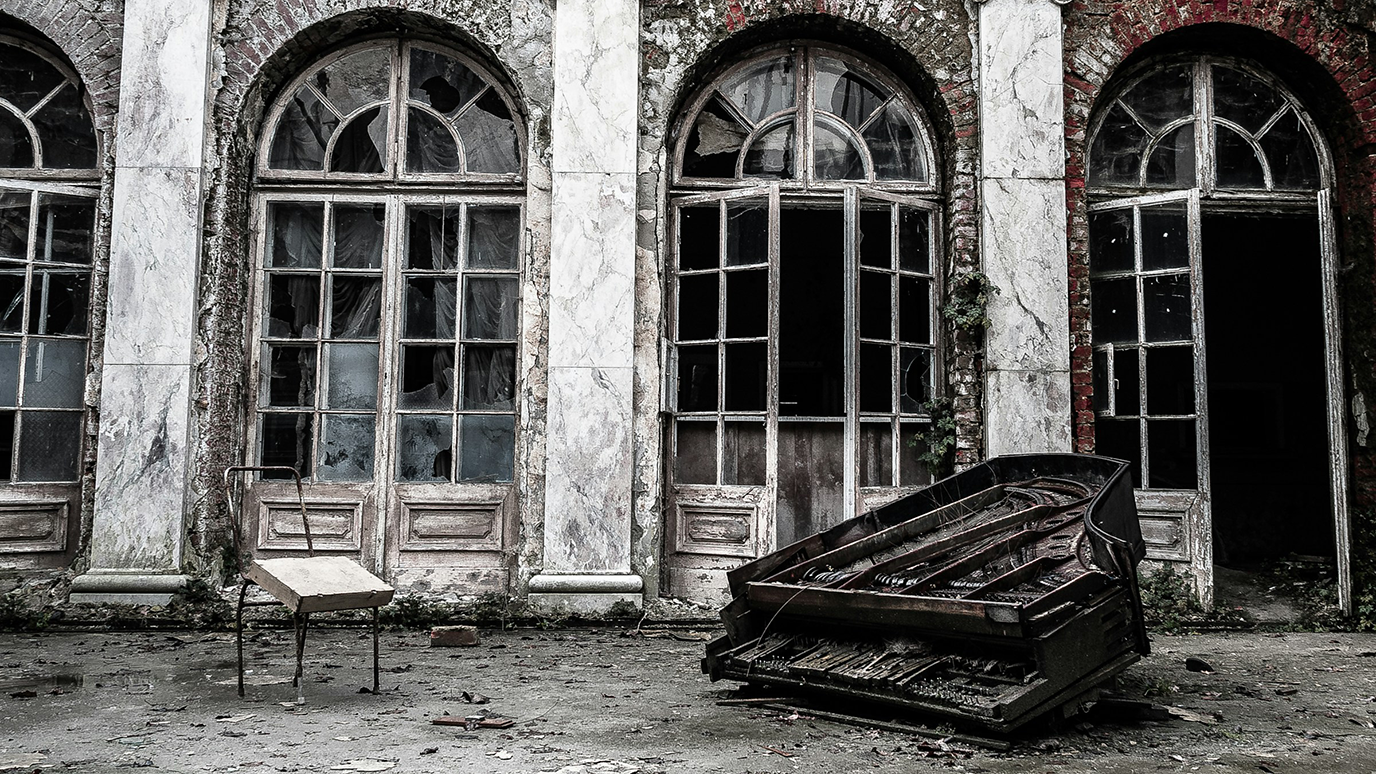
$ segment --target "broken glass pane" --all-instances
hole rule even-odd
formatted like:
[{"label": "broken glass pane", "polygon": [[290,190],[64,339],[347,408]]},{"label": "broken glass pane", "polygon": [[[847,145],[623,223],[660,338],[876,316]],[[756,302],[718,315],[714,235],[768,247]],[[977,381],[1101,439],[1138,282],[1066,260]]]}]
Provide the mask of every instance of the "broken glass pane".
[{"label": "broken glass pane", "polygon": [[87,318],[89,310],[89,295],[90,275],[86,273],[65,273],[42,271],[34,271],[30,301],[30,332],[55,335],[84,335],[87,331]]},{"label": "broken glass pane", "polygon": [[469,415],[461,418],[461,462],[458,478],[460,482],[506,483],[513,480],[514,454],[514,417],[495,415]]},{"label": "broken glass pane", "polygon": [[1094,138],[1090,153],[1089,184],[1094,185],[1138,185],[1142,157],[1149,140],[1148,134],[1121,105],[1115,103],[1107,112]]},{"label": "broken glass pane", "polygon": [[1184,489],[1194,489],[1197,485],[1197,441],[1194,420],[1172,420],[1148,420],[1148,452],[1149,488]]},{"label": "broken glass pane", "polygon": [[923,148],[913,119],[909,111],[897,101],[891,101],[863,132],[862,136],[870,151],[874,166],[874,175],[877,180],[901,180],[924,181],[928,178]]},{"label": "broken glass pane", "polygon": [[277,338],[316,338],[318,330],[320,289],[320,278],[316,275],[274,275],[269,278],[268,330],[267,336]]},{"label": "broken glass pane", "polygon": [[679,302],[676,310],[678,322],[678,341],[715,339],[718,333],[719,278],[717,272],[703,275],[682,275],[679,280]]},{"label": "broken glass pane", "polygon": [[1183,64],[1165,68],[1142,79],[1128,92],[1121,97],[1122,102],[1153,131],[1157,131],[1176,119],[1193,114],[1193,64]]},{"label": "broken glass pane", "polygon": [[763,118],[796,105],[794,64],[792,55],[784,55],[779,57],[750,64],[725,79],[720,88],[721,94],[727,99],[753,124],[758,124]]},{"label": "broken glass pane", "polygon": [[462,141],[467,171],[479,173],[516,173],[520,171],[520,155],[515,124],[505,104],[495,90],[490,89],[455,120],[454,125]]},{"label": "broken glass pane", "polygon": [[468,339],[515,339],[517,334],[518,284],[515,278],[470,278],[465,279],[466,291],[464,302],[464,337]]},{"label": "broken glass pane", "polygon": [[326,148],[339,123],[339,117],[320,101],[308,87],[302,86],[285,106],[276,128],[269,156],[269,167],[273,169],[304,170],[322,170]]},{"label": "broken glass pane", "polygon": [[899,209],[899,268],[904,271],[910,271],[922,273],[930,273],[930,213],[924,210],[914,209],[904,207]]},{"label": "broken glass pane", "polygon": [[362,269],[377,269],[381,267],[384,239],[385,205],[381,204],[347,205],[339,204],[333,208],[334,230],[333,253],[333,266],[337,268]]},{"label": "broken glass pane", "polygon": [[455,59],[433,51],[414,46],[410,50],[409,93],[410,99],[428,105],[443,115],[450,115],[477,96],[486,86],[485,82],[469,68]]},{"label": "broken glass pane", "polygon": [[406,268],[420,270],[451,270],[457,267],[458,241],[460,228],[458,208],[448,209],[441,207],[409,207],[407,211],[408,229],[408,244]]},{"label": "broken glass pane", "polygon": [[312,417],[311,413],[263,413],[261,417],[261,449],[259,457],[260,464],[266,466],[286,466],[294,468],[305,477],[310,477],[313,452],[313,438]]},{"label": "broken glass pane", "polygon": [[723,433],[723,456],[722,485],[764,485],[766,473],[766,424],[761,421],[749,422],[725,422]]},{"label": "broken glass pane", "polygon": [[859,214],[860,260],[862,266],[886,269],[892,268],[892,236],[891,227],[892,209],[888,207],[880,209],[862,209]]},{"label": "broken glass pane", "polygon": [[520,244],[520,210],[516,207],[470,207],[468,211],[469,223],[467,251],[467,267],[472,269],[517,270]]},{"label": "broken glass pane", "polygon": [[24,382],[23,403],[24,407],[81,408],[86,376],[86,342],[81,340],[36,340],[30,339],[27,348]]},{"label": "broken glass pane", "polygon": [[404,337],[414,339],[453,339],[455,335],[455,323],[457,308],[456,290],[458,281],[454,278],[438,277],[408,277],[406,281],[405,314],[403,332]]},{"label": "broken glass pane", "polygon": [[766,342],[725,344],[725,411],[765,411],[767,398],[767,373],[768,353]]},{"label": "broken glass pane", "polygon": [[678,259],[680,271],[688,271],[718,268],[720,247],[719,213],[717,205],[705,206],[685,207],[679,208],[678,238],[679,244]]},{"label": "broken glass pane", "polygon": [[35,260],[90,265],[93,250],[93,230],[95,215],[95,201],[89,198],[46,194],[40,194],[37,245]]},{"label": "broken glass pane", "polygon": [[900,394],[900,412],[905,413],[925,413],[927,409],[926,405],[932,398],[932,352],[926,349],[902,348],[900,352],[899,386]]},{"label": "broken glass pane", "polygon": [[871,82],[844,62],[832,58],[818,56],[813,61],[814,84],[815,94],[814,103],[817,108],[830,112],[846,121],[849,125],[858,129],[871,114],[883,104],[888,91]]},{"label": "broken glass pane", "polygon": [[2,266],[0,270],[0,332],[11,333],[22,333],[25,278],[25,269]]},{"label": "broken glass pane", "polygon": [[324,205],[319,203],[273,202],[268,205],[269,232],[272,236],[267,263],[271,268],[318,268],[321,264],[321,253]]},{"label": "broken glass pane", "polygon": [[352,53],[328,65],[309,79],[342,115],[350,115],[366,105],[387,100],[391,75],[391,47],[378,47]]},{"label": "broken glass pane", "polygon": [[931,322],[930,281],[922,278],[906,276],[899,276],[899,337],[902,342],[926,344],[931,342]]},{"label": "broken glass pane", "polygon": [[387,107],[375,107],[364,112],[351,120],[341,131],[332,151],[330,165],[330,172],[365,173],[378,173],[384,171],[387,157],[388,118]]},{"label": "broken glass pane", "polygon": [[0,407],[14,408],[18,406],[18,393],[20,342],[16,340],[0,341]]},{"label": "broken glass pane", "polygon": [[1089,223],[1089,252],[1091,273],[1098,273],[1132,271],[1135,267],[1133,232],[1133,209],[1124,209],[1091,213]]},{"label": "broken glass pane", "polygon": [[716,345],[682,346],[677,348],[678,373],[677,410],[685,412],[717,410],[718,366],[718,354]]},{"label": "broken glass pane", "polygon": [[865,180],[864,158],[860,150],[855,144],[851,137],[819,121],[813,125],[813,142],[814,166],[816,177],[822,180]]},{"label": "broken glass pane", "polygon": [[766,206],[758,204],[728,204],[727,213],[726,266],[740,266],[767,263],[769,242],[768,237],[768,210]]},{"label": "broken glass pane", "polygon": [[899,458],[900,464],[900,486],[922,486],[933,482],[932,472],[921,458],[929,449],[924,437],[928,429],[928,423],[901,423],[900,428]]},{"label": "broken glass pane", "polygon": [[859,407],[862,412],[892,412],[894,405],[893,394],[892,349],[889,345],[860,344]]},{"label": "broken glass pane", "polygon": [[426,111],[415,107],[409,107],[407,116],[406,171],[412,173],[457,173],[463,171],[456,137],[448,125]]},{"label": "broken glass pane", "polygon": [[1141,212],[1142,265],[1144,272],[1170,268],[1186,268],[1190,260],[1187,216],[1183,210],[1171,210],[1159,208],[1144,208]]},{"label": "broken glass pane", "polygon": [[1128,461],[1134,487],[1141,487],[1141,464],[1140,425],[1138,419],[1116,419],[1100,416],[1095,420],[1095,453],[1099,455]]},{"label": "broken glass pane", "polygon": [[1216,116],[1236,123],[1250,133],[1255,134],[1267,123],[1286,102],[1271,86],[1241,71],[1218,65],[1212,65],[1214,110]]},{"label": "broken glass pane", "polygon": [[397,481],[412,481],[441,482],[452,480],[452,417],[447,415],[399,415],[397,422]]},{"label": "broken glass pane", "polygon": [[324,407],[335,409],[372,409],[376,407],[378,372],[378,344],[337,344],[326,344],[329,372],[326,388],[327,392]]},{"label": "broken glass pane", "polygon": [[1195,166],[1195,142],[1194,125],[1190,123],[1179,127],[1166,135],[1151,153],[1146,166],[1146,183],[1150,185],[1158,185],[1176,188],[1189,188],[1195,186],[1196,171]]},{"label": "broken glass pane", "polygon": [[1194,410],[1194,393],[1195,373],[1192,347],[1175,347],[1153,348],[1146,351],[1147,396],[1147,412],[1152,415],[1175,415],[1192,414]]},{"label": "broken glass pane", "polygon": [[1215,148],[1217,160],[1217,184],[1222,187],[1248,189],[1262,189],[1266,188],[1263,169],[1258,154],[1249,141],[1227,127],[1215,124],[1216,143]]},{"label": "broken glass pane", "polygon": [[1091,318],[1092,336],[1096,343],[1136,342],[1138,338],[1137,323],[1136,280],[1130,277],[1125,279],[1101,280],[1092,283],[1091,296]]},{"label": "broken glass pane", "polygon": [[892,340],[892,279],[890,274],[867,271],[860,271],[860,296],[858,314],[860,321],[860,334],[861,338]]},{"label": "broken glass pane", "polygon": [[751,177],[777,179],[791,179],[795,177],[794,162],[794,127],[792,121],[785,124],[777,126],[757,138],[746,152],[742,169],[744,176]]},{"label": "broken glass pane", "polygon": [[1114,355],[1114,377],[1113,394],[1115,406],[1115,416],[1132,416],[1140,413],[1140,392],[1139,349],[1116,349]]},{"label": "broken glass pane", "polygon": [[1276,123],[1260,140],[1271,169],[1275,188],[1282,190],[1314,190],[1320,184],[1319,165],[1313,140],[1295,112],[1291,110]]},{"label": "broken glass pane", "polygon": [[264,375],[266,383],[266,400],[264,405],[287,407],[311,407],[315,406],[316,346],[290,346],[268,345],[268,369]]},{"label": "broken glass pane", "polygon": [[70,82],[29,118],[36,129],[42,151],[43,167],[48,168],[73,169],[90,169],[96,166],[97,147],[94,127],[77,86]]},{"label": "broken glass pane", "polygon": [[509,411],[514,408],[515,392],[516,351],[514,347],[506,346],[493,347],[468,345],[464,347],[464,361],[462,409],[473,410],[494,410]]},{"label": "broken glass pane", "polygon": [[685,147],[683,175],[690,177],[734,178],[738,153],[749,132],[732,113],[720,103],[720,97],[714,97],[705,104],[696,121]]},{"label": "broken glass pane", "polygon": [[677,440],[675,451],[675,482],[679,484],[716,484],[716,422],[693,422],[680,420],[676,422]]},{"label": "broken glass pane", "polygon": [[402,375],[398,405],[403,408],[452,408],[453,401],[454,367],[454,351],[453,346],[403,345],[401,359]]},{"label": "broken glass pane", "polygon": [[369,415],[322,415],[321,439],[316,470],[316,479],[328,481],[362,481],[371,480],[373,476],[375,450],[374,417]]},{"label": "broken glass pane", "polygon": [[1166,341],[1189,340],[1192,336],[1191,305],[1189,276],[1185,274],[1147,277],[1143,279],[1145,318],[1145,341]]},{"label": "broken glass pane", "polygon": [[35,166],[34,142],[23,122],[16,116],[8,111],[0,110],[0,168],[29,168]]},{"label": "broken glass pane", "polygon": [[377,339],[381,318],[381,304],[382,282],[381,277],[364,277],[337,275],[330,278],[331,290],[331,336],[335,338],[346,338]]},{"label": "broken glass pane", "polygon": [[30,194],[0,191],[0,260],[26,261],[28,256],[30,200]]},{"label": "broken glass pane", "polygon": [[893,449],[892,428],[889,423],[867,423],[860,423],[859,439],[860,487],[893,486]]},{"label": "broken glass pane", "polygon": [[16,481],[72,481],[77,479],[78,458],[82,439],[82,412],[22,412]]},{"label": "broken glass pane", "polygon": [[1104,350],[1095,350],[1092,355],[1092,372],[1093,410],[1097,412],[1102,411],[1108,411],[1110,407],[1109,393],[1108,352]]},{"label": "broken glass pane", "polygon": [[27,113],[55,88],[64,82],[65,78],[60,71],[44,58],[26,48],[0,41],[0,97],[8,101],[21,111]]},{"label": "broken glass pane", "polygon": [[755,270],[726,272],[726,316],[725,335],[729,338],[763,337],[768,335],[768,270]]}]

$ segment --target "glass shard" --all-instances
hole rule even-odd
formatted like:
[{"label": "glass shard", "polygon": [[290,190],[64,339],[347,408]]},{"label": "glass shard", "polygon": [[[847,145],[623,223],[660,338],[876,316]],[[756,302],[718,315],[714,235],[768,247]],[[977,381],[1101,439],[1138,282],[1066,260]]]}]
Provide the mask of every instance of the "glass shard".
[{"label": "glass shard", "polygon": [[452,480],[453,470],[452,438],[453,418],[447,415],[422,415],[404,414],[397,417],[397,481],[444,482]]},{"label": "glass shard", "polygon": [[374,417],[366,415],[342,415],[328,414],[321,417],[321,439],[316,469],[316,479],[324,481],[370,481],[374,472],[375,445]]},{"label": "glass shard", "polygon": [[341,131],[331,153],[330,172],[363,173],[379,173],[384,171],[387,158],[388,116],[386,107],[375,107],[364,112],[351,120]]}]

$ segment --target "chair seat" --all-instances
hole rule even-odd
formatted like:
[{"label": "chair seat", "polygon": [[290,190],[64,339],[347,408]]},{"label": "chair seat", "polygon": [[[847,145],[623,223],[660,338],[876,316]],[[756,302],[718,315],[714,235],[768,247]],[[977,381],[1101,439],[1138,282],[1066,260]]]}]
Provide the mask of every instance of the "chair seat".
[{"label": "chair seat", "polygon": [[394,589],[351,559],[340,555],[302,558],[279,558],[255,561],[243,573],[248,580],[258,585],[294,612],[304,613],[378,607],[388,604],[394,596]]}]

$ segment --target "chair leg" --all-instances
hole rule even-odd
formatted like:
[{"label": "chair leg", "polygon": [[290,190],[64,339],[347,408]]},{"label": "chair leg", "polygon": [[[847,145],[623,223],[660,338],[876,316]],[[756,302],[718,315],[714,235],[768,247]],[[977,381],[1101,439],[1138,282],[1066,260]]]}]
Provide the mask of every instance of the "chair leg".
[{"label": "chair leg", "polygon": [[244,680],[243,629],[243,614],[248,583],[244,581],[241,585],[236,612],[236,634],[238,694],[241,698],[245,695]]},{"label": "chair leg", "polygon": [[294,620],[296,627],[297,640],[296,645],[296,668],[293,683],[297,688],[297,703],[304,703],[303,668],[303,661],[305,642],[308,625],[308,613],[294,613]]},{"label": "chair leg", "polygon": [[378,607],[373,607],[372,612],[373,634],[373,684],[372,691],[375,696],[379,692],[379,611]]}]

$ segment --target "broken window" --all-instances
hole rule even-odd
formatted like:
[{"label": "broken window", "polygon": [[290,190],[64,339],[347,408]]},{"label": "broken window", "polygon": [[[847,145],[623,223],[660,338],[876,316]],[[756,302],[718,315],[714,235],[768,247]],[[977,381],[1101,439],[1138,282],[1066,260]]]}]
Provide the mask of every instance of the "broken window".
[{"label": "broken window", "polygon": [[[292,466],[316,482],[508,483],[514,474],[522,219],[520,138],[510,103],[481,67],[457,54],[417,43],[392,41],[354,47],[324,61],[288,88],[272,115],[259,174],[261,240],[255,441],[258,464]],[[378,183],[409,182],[407,189],[378,193]]]},{"label": "broken window", "polygon": [[97,186],[97,139],[79,80],[69,68],[48,53],[17,40],[0,36],[0,482],[77,482],[83,439]]},{"label": "broken window", "polygon": [[862,508],[862,492],[928,483],[919,438],[929,423],[929,401],[940,391],[936,331],[938,215],[926,124],[905,91],[876,67],[847,54],[807,46],[764,54],[726,72],[699,96],[688,116],[680,144],[673,230],[677,245],[672,273],[671,478],[676,488],[770,487],[778,542],[783,543],[838,522]]}]

